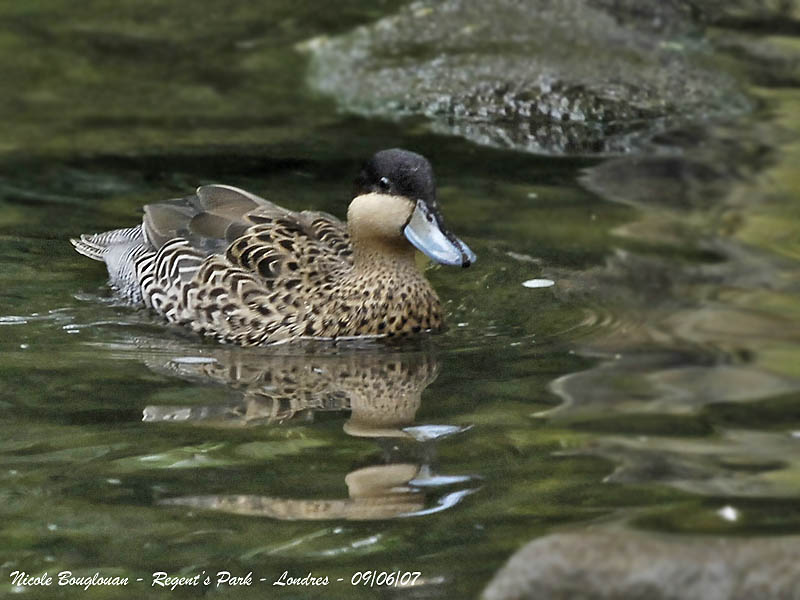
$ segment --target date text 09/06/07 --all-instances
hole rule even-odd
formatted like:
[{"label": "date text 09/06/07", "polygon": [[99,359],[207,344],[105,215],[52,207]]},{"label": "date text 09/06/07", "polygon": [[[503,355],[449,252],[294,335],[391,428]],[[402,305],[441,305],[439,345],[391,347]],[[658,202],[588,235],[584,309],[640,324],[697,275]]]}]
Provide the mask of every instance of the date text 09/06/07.
[{"label": "date text 09/06/07", "polygon": [[[351,585],[356,586],[360,585],[372,587],[399,587],[414,586],[422,572],[396,571],[369,571],[358,571],[353,574],[350,580]],[[278,579],[273,582],[273,586],[329,586],[330,580],[327,576],[321,577],[315,577],[309,572],[305,577],[294,577],[289,575],[288,571],[284,571]],[[345,578],[338,578],[334,581],[342,582]]]}]

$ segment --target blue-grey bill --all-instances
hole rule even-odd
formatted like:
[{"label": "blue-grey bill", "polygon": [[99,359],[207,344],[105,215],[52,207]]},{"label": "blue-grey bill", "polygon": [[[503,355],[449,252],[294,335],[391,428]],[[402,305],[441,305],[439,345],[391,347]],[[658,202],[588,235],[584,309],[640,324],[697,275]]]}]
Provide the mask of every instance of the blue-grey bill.
[{"label": "blue-grey bill", "polygon": [[441,227],[440,219],[429,208],[422,200],[418,200],[411,218],[403,231],[407,239],[419,250],[436,262],[446,265],[467,267],[476,261],[476,256],[465,243]]}]

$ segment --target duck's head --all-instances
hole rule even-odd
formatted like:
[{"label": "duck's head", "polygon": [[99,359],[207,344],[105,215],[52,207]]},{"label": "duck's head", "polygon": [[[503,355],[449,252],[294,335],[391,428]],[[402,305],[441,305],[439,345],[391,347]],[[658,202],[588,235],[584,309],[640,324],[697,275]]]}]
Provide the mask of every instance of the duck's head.
[{"label": "duck's head", "polygon": [[370,241],[385,245],[411,244],[433,260],[441,264],[466,267],[475,262],[476,256],[467,245],[445,227],[437,203],[434,177],[430,163],[421,155],[403,149],[390,149],[378,152],[364,165],[355,182],[354,198],[348,210],[348,222],[351,235],[356,243]]}]

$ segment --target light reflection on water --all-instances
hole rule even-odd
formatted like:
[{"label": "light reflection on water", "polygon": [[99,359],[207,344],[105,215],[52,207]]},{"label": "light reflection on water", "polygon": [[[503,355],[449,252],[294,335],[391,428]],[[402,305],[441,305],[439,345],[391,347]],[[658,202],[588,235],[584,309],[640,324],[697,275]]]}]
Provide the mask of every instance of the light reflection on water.
[{"label": "light reflection on water", "polygon": [[[137,357],[151,367],[203,385],[218,383],[234,388],[241,399],[217,405],[183,407],[145,406],[143,421],[224,422],[225,426],[263,423],[278,424],[293,420],[312,422],[317,412],[349,413],[342,429],[350,436],[384,440],[413,438],[422,443],[456,433],[460,428],[444,425],[414,425],[424,390],[435,380],[440,365],[429,351],[401,354],[358,351],[338,354],[268,356],[261,353],[219,352],[189,361],[182,357],[164,362],[163,355]],[[429,443],[420,447],[423,463],[409,464],[405,456],[354,470],[343,476],[350,499],[344,500],[274,498],[269,496],[237,495],[232,492],[224,495],[206,496],[201,494],[162,499],[160,505],[182,506],[272,518],[321,520],[328,519],[364,520],[428,514],[453,507],[468,490],[448,493],[435,501],[436,507],[426,509],[426,495],[434,494],[434,489],[468,482],[472,477],[432,474],[430,463],[435,457],[435,446]],[[410,482],[420,478],[424,472],[425,486]]]}]

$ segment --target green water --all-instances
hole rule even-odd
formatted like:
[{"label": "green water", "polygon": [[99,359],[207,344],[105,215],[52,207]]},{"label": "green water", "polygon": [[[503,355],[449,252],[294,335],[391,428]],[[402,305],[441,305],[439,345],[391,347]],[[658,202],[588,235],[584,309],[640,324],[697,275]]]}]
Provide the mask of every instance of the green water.
[{"label": "green water", "polygon": [[[277,1],[257,10],[244,1],[223,9],[210,2],[169,8],[158,2],[9,3],[0,6],[0,69],[15,88],[0,104],[0,593],[12,592],[11,571],[130,577],[128,587],[17,589],[23,596],[76,598],[189,597],[197,588],[152,589],[151,574],[254,573],[252,586],[213,589],[216,597],[472,598],[522,543],[550,532],[614,523],[644,530],[743,536],[800,533],[800,224],[798,220],[800,93],[790,86],[750,88],[759,108],[738,121],[705,125],[723,183],[699,188],[690,180],[666,207],[658,202],[663,179],[643,182],[645,203],[603,197],[591,183],[600,160],[537,157],[475,146],[463,140],[433,135],[418,121],[392,123],[348,117],[304,86],[304,60],[292,46],[313,35],[338,33],[393,11],[388,3],[369,9],[352,0],[327,9]],[[313,208],[344,216],[355,169],[376,148],[407,146],[430,157],[436,171],[443,208],[450,227],[476,251],[480,261],[468,270],[431,269],[428,274],[446,305],[449,331],[412,347],[339,348],[336,353],[234,349],[197,341],[113,300],[102,267],[73,253],[68,237],[135,224],[142,205],[215,181],[243,187],[293,209]],[[350,584],[353,574],[366,571],[420,571],[415,586],[381,591]],[[283,573],[329,577],[329,588],[276,588],[270,584]],[[340,372],[384,387],[365,396],[357,383],[331,383]],[[277,401],[288,377],[309,394]],[[556,280],[552,288],[523,288],[534,277]],[[791,37],[772,40],[798,51]]]}]

